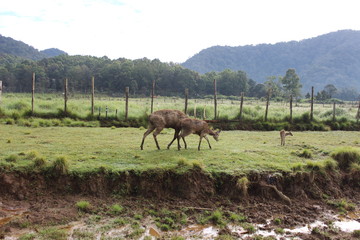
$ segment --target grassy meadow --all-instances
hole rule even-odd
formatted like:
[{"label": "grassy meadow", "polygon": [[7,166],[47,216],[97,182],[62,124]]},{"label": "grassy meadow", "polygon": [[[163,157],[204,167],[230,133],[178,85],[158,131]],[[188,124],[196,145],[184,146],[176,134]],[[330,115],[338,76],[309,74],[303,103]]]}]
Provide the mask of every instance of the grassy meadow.
[{"label": "grassy meadow", "polygon": [[69,172],[88,172],[95,171],[100,168],[105,168],[117,171],[133,170],[142,171],[152,169],[173,169],[180,170],[179,166],[191,167],[195,165],[199,166],[210,172],[225,172],[233,174],[239,174],[254,171],[290,171],[295,167],[311,167],[331,160],[330,154],[338,147],[351,147],[360,148],[360,132],[333,131],[321,132],[293,132],[294,136],[288,136],[286,146],[280,146],[280,139],[278,131],[259,132],[255,131],[222,131],[218,142],[210,138],[213,149],[209,149],[204,139],[201,151],[197,150],[199,137],[195,135],[187,136],[188,149],[177,150],[176,141],[168,151],[166,147],[173,136],[173,129],[165,129],[158,137],[159,142],[162,149],[157,151],[152,135],[146,139],[143,151],[139,150],[144,128],[118,128],[44,127],[32,128],[13,125],[0,124],[0,141],[1,145],[0,156],[0,165],[17,168],[34,166],[35,159],[42,159],[48,167],[58,158],[64,158],[69,164]]},{"label": "grassy meadow", "polygon": [[[1,115],[16,119],[20,118],[31,111],[31,94],[6,93],[2,95],[0,105]],[[46,117],[57,116],[58,112],[64,110],[64,100],[62,94],[35,94],[34,111],[37,115]],[[125,111],[125,99],[122,97],[113,97],[96,95],[95,102],[95,116],[98,116],[100,111],[101,118],[105,118],[106,112],[108,108],[108,118],[124,119]],[[85,119],[91,114],[91,98],[90,94],[73,94],[68,96],[67,111],[77,118],[81,119]],[[203,99],[189,99],[188,104],[188,115],[203,118],[205,112],[205,119],[214,119],[214,108],[213,99],[209,98]],[[219,119],[238,119],[240,108],[240,103],[239,98],[235,97],[224,99],[220,96],[218,100],[218,105],[217,110]],[[243,107],[243,118],[250,120],[264,119],[266,104],[265,100],[249,99],[245,99]],[[144,117],[150,113],[151,105],[151,98],[129,98],[129,118],[134,119]],[[271,121],[282,121],[290,115],[289,106],[289,102],[277,102],[271,101],[269,106],[268,119]],[[346,102],[336,105],[336,118],[351,121],[355,121],[358,107],[358,102]],[[154,100],[154,111],[162,109],[173,109],[184,110],[184,99],[173,97],[159,97]],[[333,104],[314,104],[314,119],[320,121],[332,121]],[[305,113],[310,113],[310,103],[306,102],[293,103],[293,118],[300,118]]]}]

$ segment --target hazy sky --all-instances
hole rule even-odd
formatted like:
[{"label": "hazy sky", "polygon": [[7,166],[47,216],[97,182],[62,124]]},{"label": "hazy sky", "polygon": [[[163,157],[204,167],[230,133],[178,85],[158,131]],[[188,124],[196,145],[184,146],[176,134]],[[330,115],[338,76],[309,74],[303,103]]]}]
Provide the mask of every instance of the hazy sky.
[{"label": "hazy sky", "polygon": [[239,46],[264,43],[273,43],[310,38],[334,31],[345,29],[360,30],[359,0],[223,0],[219,1],[211,0],[0,0],[0,34],[7,37],[22,41],[40,50],[51,48],[58,48],[72,55],[107,56],[112,59],[123,57],[131,59],[136,59],[145,57],[151,59],[157,58],[164,62],[171,62],[182,63],[203,49],[216,45],[227,46]]}]

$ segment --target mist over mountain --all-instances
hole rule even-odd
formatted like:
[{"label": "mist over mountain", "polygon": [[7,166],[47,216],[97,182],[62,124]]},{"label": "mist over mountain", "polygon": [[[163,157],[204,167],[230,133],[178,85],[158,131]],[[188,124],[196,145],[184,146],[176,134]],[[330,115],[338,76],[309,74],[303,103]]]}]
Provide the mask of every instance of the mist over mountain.
[{"label": "mist over mountain", "polygon": [[339,88],[354,88],[360,91],[360,31],[348,30],[341,30],[316,37],[299,41],[282,42],[274,44],[267,44],[240,46],[236,47],[222,46],[214,46],[201,51],[182,64],[182,66],[198,72],[203,73],[214,71],[218,72],[228,69],[235,71],[240,70],[246,72],[250,78],[258,82],[265,82],[269,76],[284,76],[286,72],[289,68],[294,68],[299,76],[303,87],[303,92],[308,92],[312,85],[318,90],[322,89],[326,84],[332,84]]}]

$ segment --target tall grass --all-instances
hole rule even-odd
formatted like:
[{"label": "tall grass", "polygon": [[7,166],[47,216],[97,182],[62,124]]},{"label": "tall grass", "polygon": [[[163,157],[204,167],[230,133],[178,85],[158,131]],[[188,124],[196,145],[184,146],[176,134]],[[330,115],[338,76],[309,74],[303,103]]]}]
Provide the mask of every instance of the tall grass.
[{"label": "tall grass", "polygon": [[[35,99],[34,114],[31,110],[31,94],[5,93],[2,97],[2,101],[0,105],[0,117],[4,119],[8,118],[17,121],[23,118],[35,117],[49,119],[55,119],[67,117],[74,119],[83,120],[87,121],[100,119],[122,121],[125,119],[125,99],[120,97],[97,96],[95,99],[95,111],[93,116],[91,116],[91,102],[90,95],[69,95],[67,103],[67,113],[64,113],[64,100],[62,94],[36,94]],[[342,104],[337,104],[336,115],[337,122],[333,123],[332,104],[314,104],[314,122],[326,122],[334,129],[346,129],[351,127],[351,122],[356,122],[357,105],[351,102],[347,102]],[[213,99],[209,98],[203,99],[189,99],[187,114],[193,117],[211,119],[215,116]],[[128,118],[133,121],[140,121],[141,126],[147,124],[142,122],[150,112],[150,98],[129,98],[129,107]],[[266,101],[251,99],[245,99],[243,106],[243,113],[242,118],[246,121],[253,121],[264,122],[265,109]],[[217,113],[218,119],[227,120],[232,120],[239,119],[240,105],[240,101],[235,97],[227,99],[218,99]],[[270,102],[268,117],[268,122],[272,123],[277,122],[289,122],[289,117],[290,111],[288,102]],[[172,97],[157,97],[154,101],[154,111],[162,109],[173,109],[184,110],[184,99]],[[300,102],[293,105],[293,122],[297,124],[305,124],[310,123],[310,104],[305,102]],[[313,127],[309,130],[325,130],[320,127]],[[310,127],[306,126],[304,128],[308,129]]]}]

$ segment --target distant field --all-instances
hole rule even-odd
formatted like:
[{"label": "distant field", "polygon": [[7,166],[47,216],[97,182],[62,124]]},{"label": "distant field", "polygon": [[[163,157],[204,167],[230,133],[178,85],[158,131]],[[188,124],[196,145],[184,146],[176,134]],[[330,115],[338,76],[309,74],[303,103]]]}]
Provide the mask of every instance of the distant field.
[{"label": "distant field", "polygon": [[[92,171],[97,168],[104,167],[115,170],[132,170],[165,169],[176,168],[181,161],[190,165],[194,163],[202,165],[207,171],[220,171],[230,173],[242,173],[254,170],[259,171],[276,171],[280,170],[289,171],[296,164],[305,164],[309,161],[320,162],[330,159],[329,154],[336,148],[342,146],[360,147],[360,132],[344,132],[340,131],[318,132],[294,132],[294,137],[287,137],[287,144],[284,148],[280,146],[279,133],[274,131],[264,132],[234,131],[222,131],[219,143],[211,138],[212,150],[208,148],[206,141],[203,141],[201,152],[197,150],[198,136],[194,135],[187,137],[188,149],[177,150],[176,143],[167,151],[166,146],[173,136],[173,129],[165,130],[158,137],[162,150],[156,150],[155,144],[151,134],[146,139],[143,152],[139,146],[145,129],[133,128],[75,128],[65,127],[32,128],[0,124],[0,142],[1,146],[0,155],[0,164],[18,166],[32,165],[33,161],[28,156],[31,151],[38,157],[42,156],[49,164],[59,156],[65,156],[70,162],[70,171]],[[312,157],[308,159],[300,156],[305,150],[310,152]],[[12,163],[9,159],[9,155],[16,159]]]},{"label": "distant field", "polygon": [[[2,95],[0,106],[2,112],[7,116],[21,116],[25,112],[31,110],[31,94],[6,93]],[[125,103],[124,98],[103,96],[97,95],[95,99],[95,117],[100,113],[103,119],[108,109],[108,117],[116,117],[122,120],[125,114]],[[57,113],[59,109],[64,110],[64,100],[62,94],[35,94],[34,112],[42,114]],[[90,94],[70,95],[67,103],[69,112],[81,118],[86,118],[91,112],[91,103]],[[194,110],[196,110],[196,116],[200,118],[204,118],[204,111],[206,119],[214,119],[214,106],[213,99],[189,99],[188,104],[188,114],[194,117]],[[240,110],[240,102],[238,97],[231,97],[235,100],[223,99],[218,99],[218,117],[224,119],[237,119]],[[249,119],[264,119],[266,102],[262,100],[246,99],[244,101],[243,117]],[[129,98],[129,118],[138,118],[150,113],[151,102],[150,98]],[[173,109],[184,110],[185,100],[181,98],[171,97],[157,97],[154,101],[154,110],[165,109]],[[290,114],[288,102],[275,102],[271,101],[269,108],[268,119],[278,120],[282,120]],[[336,104],[336,118],[345,118],[351,121],[355,121],[358,106],[358,102],[346,102],[345,104]],[[321,121],[332,120],[333,104],[314,104],[314,118]],[[299,117],[303,114],[310,111],[310,103],[297,103],[293,102],[293,118]]]}]

